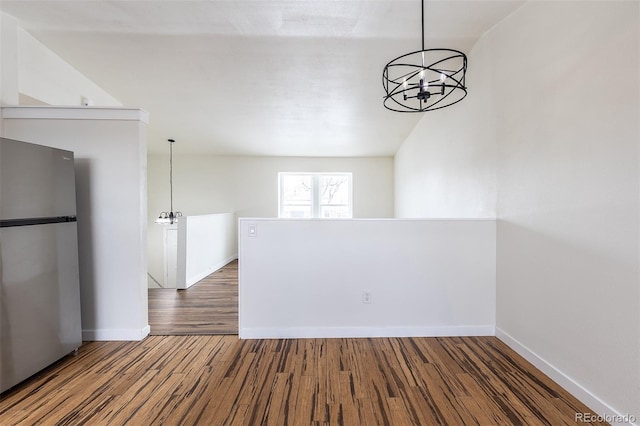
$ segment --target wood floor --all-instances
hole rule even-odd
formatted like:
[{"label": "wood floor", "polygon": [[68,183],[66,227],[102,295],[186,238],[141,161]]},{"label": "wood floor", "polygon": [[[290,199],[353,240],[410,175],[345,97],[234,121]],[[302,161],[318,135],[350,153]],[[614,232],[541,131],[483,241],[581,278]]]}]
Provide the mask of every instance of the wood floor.
[{"label": "wood floor", "polygon": [[238,334],[238,261],[233,261],[227,265],[185,290],[165,289],[149,289],[149,322],[152,335],[167,335]]},{"label": "wood floor", "polygon": [[150,290],[150,323],[154,334],[193,334],[189,336],[151,336],[140,342],[91,342],[83,344],[77,355],[68,357],[0,396],[0,425],[223,425],[506,425],[574,425],[576,414],[590,411],[495,337],[335,339],[239,340],[237,336],[196,334],[237,333],[237,262],[233,262],[186,291]]},{"label": "wood floor", "polygon": [[574,425],[575,413],[585,413],[588,409],[494,337],[247,340],[241,341],[235,336],[151,336],[141,342],[93,342],[83,345],[76,356],[70,356],[0,397],[0,425],[11,425],[296,425]]}]

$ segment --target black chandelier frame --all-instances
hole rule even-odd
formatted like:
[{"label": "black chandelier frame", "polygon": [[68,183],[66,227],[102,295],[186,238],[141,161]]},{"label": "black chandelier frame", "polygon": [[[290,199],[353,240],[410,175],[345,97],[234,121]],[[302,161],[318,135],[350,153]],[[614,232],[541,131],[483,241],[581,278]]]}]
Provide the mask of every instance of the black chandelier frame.
[{"label": "black chandelier frame", "polygon": [[415,51],[401,55],[387,63],[382,74],[382,81],[385,92],[383,104],[387,109],[397,112],[422,112],[440,109],[458,103],[467,96],[466,80],[467,58],[463,52],[457,50],[444,48],[425,49],[424,32],[424,0],[422,0],[422,50]]}]

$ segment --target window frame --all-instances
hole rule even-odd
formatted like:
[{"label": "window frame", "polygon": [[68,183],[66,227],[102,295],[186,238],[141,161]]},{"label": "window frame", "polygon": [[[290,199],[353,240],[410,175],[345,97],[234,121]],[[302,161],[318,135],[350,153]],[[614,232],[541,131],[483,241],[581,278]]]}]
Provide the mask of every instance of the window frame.
[{"label": "window frame", "polygon": [[[324,218],[320,216],[323,206],[346,206],[348,210],[348,215],[347,219],[353,218],[353,176],[352,172],[278,172],[278,218],[293,219],[297,218],[282,217],[284,207],[296,204],[285,204],[283,178],[285,176],[311,176],[311,218],[298,218],[301,219],[317,219],[334,220],[338,218]],[[322,177],[338,176],[347,178],[348,192],[348,204],[322,204],[321,183]]]}]

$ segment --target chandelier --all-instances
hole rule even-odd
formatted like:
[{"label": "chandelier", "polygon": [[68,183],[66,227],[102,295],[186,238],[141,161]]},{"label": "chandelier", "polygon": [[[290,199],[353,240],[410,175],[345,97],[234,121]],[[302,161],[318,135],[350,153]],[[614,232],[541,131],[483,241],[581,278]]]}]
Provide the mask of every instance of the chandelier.
[{"label": "chandelier", "polygon": [[173,208],[173,185],[172,180],[173,148],[173,144],[176,141],[172,139],[168,139],[170,150],[170,208],[170,212],[161,212],[159,216],[155,221],[156,224],[173,224],[178,221],[178,217],[182,217],[182,213],[178,211],[174,213]]},{"label": "chandelier", "polygon": [[383,104],[387,109],[398,112],[422,112],[440,109],[460,102],[467,94],[467,88],[465,84],[465,78],[467,67],[467,58],[465,54],[456,50],[442,48],[434,49],[425,49],[424,24],[424,0],[422,0],[422,50],[411,52],[398,57],[389,62],[383,70],[382,81],[385,92]]}]

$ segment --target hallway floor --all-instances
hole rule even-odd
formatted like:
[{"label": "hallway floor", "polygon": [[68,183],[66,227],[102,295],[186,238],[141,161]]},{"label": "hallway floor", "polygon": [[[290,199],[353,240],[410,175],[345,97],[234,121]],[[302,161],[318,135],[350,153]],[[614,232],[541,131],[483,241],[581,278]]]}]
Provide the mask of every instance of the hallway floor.
[{"label": "hallway floor", "polygon": [[149,289],[149,323],[151,327],[151,335],[209,335],[238,334],[238,260],[230,263],[206,277],[186,290],[166,289]]}]

